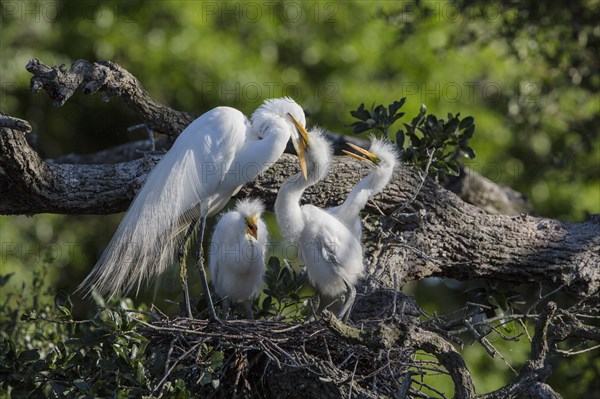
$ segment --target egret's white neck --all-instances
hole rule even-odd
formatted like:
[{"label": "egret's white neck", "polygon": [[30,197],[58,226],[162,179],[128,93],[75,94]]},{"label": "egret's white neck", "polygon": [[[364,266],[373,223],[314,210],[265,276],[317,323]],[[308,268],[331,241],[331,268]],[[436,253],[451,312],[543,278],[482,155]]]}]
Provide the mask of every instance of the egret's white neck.
[{"label": "egret's white neck", "polygon": [[237,156],[237,160],[244,169],[243,174],[248,182],[277,162],[283,153],[290,137],[290,126],[281,117],[276,119],[265,121],[257,125],[252,125],[248,134],[248,144],[241,150]]},{"label": "egret's white neck", "polygon": [[376,168],[376,169],[360,181],[352,190],[345,201],[339,208],[339,213],[343,220],[344,216],[350,217],[349,218],[358,214],[366,205],[369,199],[382,191],[385,187],[390,179],[393,172],[393,169],[388,170],[383,168]]},{"label": "egret's white neck", "polygon": [[256,136],[260,138],[259,143],[265,142],[263,143],[271,149],[266,153],[262,154],[265,158],[267,160],[272,163],[276,162],[282,155],[290,138],[291,132],[290,126],[286,121],[281,118],[278,118],[264,123],[261,128],[262,132],[269,132],[264,134],[260,132]]},{"label": "egret's white neck", "polygon": [[352,190],[344,202],[339,207],[339,215],[342,220],[350,219],[356,216],[364,207],[372,195],[374,195],[373,191],[370,187],[373,178],[372,174],[370,174],[362,179]]},{"label": "egret's white neck", "polygon": [[287,241],[292,242],[296,242],[299,238],[301,233],[304,228],[304,221],[301,208],[299,201],[306,188],[312,184],[308,181],[305,181],[301,173],[299,173],[284,182],[280,188],[275,202],[274,209],[276,214],[277,222],[282,233]]}]

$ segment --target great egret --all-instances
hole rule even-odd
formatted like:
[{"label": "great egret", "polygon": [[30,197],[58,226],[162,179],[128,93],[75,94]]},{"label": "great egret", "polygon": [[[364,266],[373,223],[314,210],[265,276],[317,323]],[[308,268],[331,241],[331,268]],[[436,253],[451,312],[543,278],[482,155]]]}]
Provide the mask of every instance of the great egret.
[{"label": "great egret", "polygon": [[[268,99],[253,113],[250,121],[238,110],[228,107],[217,107],[207,112],[192,122],[179,136],[172,147],[155,167],[136,196],[115,234],[92,271],[79,288],[88,292],[95,288],[99,293],[111,296],[135,288],[138,292],[141,284],[162,273],[173,263],[175,248],[184,246],[199,218],[198,248],[196,258],[208,304],[211,318],[217,319],[206,280],[202,258],[201,247],[206,218],[217,213],[242,186],[272,165],[281,157],[290,136],[299,155],[302,168],[306,171],[303,154],[304,140],[298,141],[299,134],[306,135],[305,124],[305,115],[301,107],[290,98]],[[188,317],[192,317],[185,272],[182,266],[182,280]],[[181,233],[190,225],[183,239]]]},{"label": "great egret", "polygon": [[395,145],[386,139],[373,136],[371,139],[371,144],[368,151],[351,143],[347,144],[363,156],[343,150],[346,154],[361,161],[365,161],[371,170],[371,173],[361,180],[352,190],[345,201],[341,205],[327,209],[327,211],[343,223],[346,227],[352,231],[356,238],[360,241],[362,233],[361,220],[358,213],[364,208],[369,199],[382,191],[386,186],[392,177],[393,173],[398,161],[398,157]]},{"label": "great egret", "polygon": [[257,294],[263,279],[265,267],[265,259],[268,240],[268,232],[266,226],[261,218],[264,208],[262,201],[255,199],[244,199],[237,202],[235,209],[224,214],[220,218],[214,231],[208,253],[209,257],[209,268],[216,295],[222,299],[224,312],[226,315],[230,301],[243,301],[248,318],[252,318],[251,299]]},{"label": "great egret", "polygon": [[319,129],[309,132],[306,151],[307,177],[306,181],[299,173],[285,181],[279,190],[274,207],[278,224],[283,235],[291,243],[297,243],[300,258],[305,264],[310,282],[323,294],[329,296],[336,296],[346,290],[346,297],[338,316],[347,321],[356,293],[354,285],[364,271],[362,248],[360,242],[347,227],[326,211],[310,204],[300,206],[299,200],[306,188],[316,183],[326,176],[332,157],[332,147]]}]

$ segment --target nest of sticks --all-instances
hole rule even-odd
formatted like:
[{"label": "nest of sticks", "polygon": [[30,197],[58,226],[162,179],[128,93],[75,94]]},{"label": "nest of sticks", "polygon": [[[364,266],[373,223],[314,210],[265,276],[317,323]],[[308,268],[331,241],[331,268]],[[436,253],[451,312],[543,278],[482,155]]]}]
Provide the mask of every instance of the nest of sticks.
[{"label": "nest of sticks", "polygon": [[160,318],[149,323],[141,321],[145,335],[151,342],[152,353],[158,364],[164,364],[164,376],[155,389],[154,395],[162,397],[166,387],[178,379],[183,379],[194,394],[206,397],[310,397],[314,394],[319,397],[381,396],[388,397],[403,393],[411,396],[413,377],[428,363],[414,358],[416,349],[409,345],[397,345],[406,325],[418,322],[412,302],[410,311],[396,307],[383,309],[375,317],[366,318],[359,307],[354,314],[354,322],[344,324],[328,311],[324,311],[321,317],[300,323],[268,320],[241,320],[213,321],[183,318]]}]

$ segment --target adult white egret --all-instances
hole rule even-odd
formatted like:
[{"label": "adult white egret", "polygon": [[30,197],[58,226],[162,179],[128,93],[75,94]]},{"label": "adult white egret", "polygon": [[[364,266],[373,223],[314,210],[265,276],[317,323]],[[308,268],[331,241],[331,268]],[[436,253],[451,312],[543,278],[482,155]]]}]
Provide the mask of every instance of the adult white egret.
[{"label": "adult white egret", "polygon": [[326,176],[332,157],[332,147],[319,129],[309,132],[306,151],[307,179],[303,179],[300,173],[286,180],[280,188],[275,204],[276,218],[281,231],[288,242],[297,244],[300,258],[305,264],[310,282],[323,294],[329,296],[336,296],[346,290],[346,297],[339,313],[340,318],[347,320],[356,294],[354,285],[364,271],[362,248],[360,242],[347,227],[326,211],[310,204],[300,206],[299,200],[306,188],[316,183]]},{"label": "adult white egret", "polygon": [[352,231],[356,238],[360,241],[362,234],[361,220],[358,213],[364,208],[369,199],[382,191],[389,182],[393,175],[396,166],[398,162],[398,157],[396,146],[385,138],[378,138],[372,136],[369,151],[350,143],[347,144],[363,156],[347,151],[343,151],[348,155],[359,160],[367,162],[371,172],[354,187],[346,199],[341,205],[327,209],[327,211],[338,219],[348,228]]},{"label": "adult white egret", "polygon": [[227,314],[230,301],[243,301],[248,319],[252,317],[251,300],[257,294],[262,283],[265,269],[265,259],[268,242],[268,230],[261,217],[264,210],[264,204],[258,199],[244,199],[238,201],[234,210],[227,212],[220,217],[214,231],[208,253],[209,257],[209,268],[216,295],[223,300],[223,313]]},{"label": "adult white egret", "polygon": [[[217,107],[205,113],[190,124],[178,137],[172,147],[155,167],[133,201],[115,234],[92,271],[79,288],[88,292],[95,288],[99,293],[111,296],[135,288],[138,292],[141,284],[162,273],[173,263],[176,245],[183,248],[199,218],[198,248],[196,252],[196,263],[199,269],[211,317],[217,319],[206,280],[201,253],[202,241],[206,218],[217,213],[242,186],[277,161],[283,152],[290,136],[304,166],[303,150],[304,140],[298,141],[299,134],[306,135],[304,113],[301,107],[290,98],[268,99],[253,113],[250,121],[238,110],[228,107]],[[182,280],[188,317],[192,317],[185,270],[182,270]],[[189,224],[190,227],[182,240],[182,233]]]}]

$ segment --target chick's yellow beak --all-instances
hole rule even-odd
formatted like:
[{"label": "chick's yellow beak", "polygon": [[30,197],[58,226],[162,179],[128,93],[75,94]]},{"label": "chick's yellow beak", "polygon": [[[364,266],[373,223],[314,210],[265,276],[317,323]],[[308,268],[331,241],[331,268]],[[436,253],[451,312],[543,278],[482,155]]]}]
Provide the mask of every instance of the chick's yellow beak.
[{"label": "chick's yellow beak", "polygon": [[292,121],[297,129],[297,135],[292,134],[292,142],[297,153],[300,165],[301,170],[305,180],[307,179],[307,169],[305,155],[306,150],[308,147],[308,133],[304,127],[288,112],[288,116]]},{"label": "chick's yellow beak", "polygon": [[249,217],[245,219],[246,221],[247,231],[246,233],[250,236],[255,238],[253,239],[258,239],[258,218],[256,217]]},{"label": "chick's yellow beak", "polygon": [[361,161],[365,161],[373,163],[374,165],[378,165],[381,159],[374,154],[358,146],[351,143],[347,143],[351,148],[365,156],[359,155],[355,153],[344,150],[342,150],[345,154],[354,158]]}]

